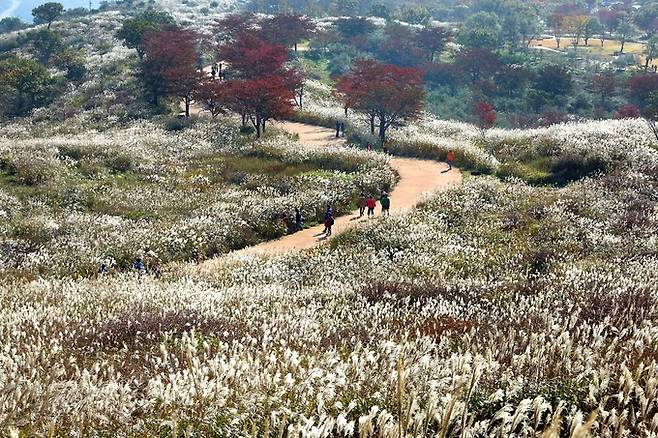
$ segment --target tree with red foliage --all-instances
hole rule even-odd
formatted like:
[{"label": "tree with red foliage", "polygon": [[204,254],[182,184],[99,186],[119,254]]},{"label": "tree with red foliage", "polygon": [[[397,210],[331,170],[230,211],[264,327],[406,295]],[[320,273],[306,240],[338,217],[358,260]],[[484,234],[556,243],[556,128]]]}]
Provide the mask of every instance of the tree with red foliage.
[{"label": "tree with red foliage", "polygon": [[632,101],[641,108],[642,108],[651,93],[658,92],[658,75],[654,74],[642,74],[631,77],[628,83],[629,93]]},{"label": "tree with red foliage", "polygon": [[243,79],[250,79],[280,73],[284,64],[288,58],[288,50],[283,46],[270,44],[264,41],[257,36],[251,34],[241,33],[232,43],[222,45],[219,50],[219,58],[230,65],[232,74],[238,78]]},{"label": "tree with red foliage", "polygon": [[[609,9],[601,8],[598,12],[599,19],[601,23],[605,29],[610,36],[616,30],[621,20],[623,15],[621,11]],[[602,39],[602,46],[604,42]]]},{"label": "tree with red foliage", "polygon": [[307,17],[301,15],[289,14],[280,14],[263,20],[261,24],[261,34],[262,38],[271,43],[288,47],[293,47],[296,53],[298,44],[302,40],[310,38],[316,27],[314,22]]},{"label": "tree with red foliage", "polygon": [[201,103],[206,110],[211,114],[212,118],[216,118],[217,116],[226,112],[229,100],[228,87],[225,82],[213,79],[207,78],[200,83],[193,96],[195,101]]},{"label": "tree with red foliage", "polygon": [[474,102],[473,110],[473,114],[475,122],[479,129],[484,139],[487,130],[492,128],[497,118],[497,115],[493,105],[491,103],[482,101]]},{"label": "tree with red foliage", "polygon": [[631,99],[638,107],[641,115],[649,125],[658,141],[658,75],[654,74],[643,74],[632,77],[629,82],[630,95]]},{"label": "tree with red foliage", "polygon": [[434,62],[435,56],[440,54],[444,50],[446,45],[452,37],[451,33],[448,29],[441,27],[425,27],[418,31],[415,36],[416,44],[421,48],[426,51],[428,60],[430,62]]},{"label": "tree with red foliage", "polygon": [[355,62],[351,72],[339,80],[337,87],[337,91],[347,109],[349,107],[370,117],[372,130],[377,118],[379,129],[378,136],[383,145],[386,140],[386,133],[390,127],[415,119],[420,115],[425,97],[422,79],[422,73],[419,69],[386,65],[373,60],[360,60]]},{"label": "tree with red foliage", "polygon": [[415,38],[415,33],[407,26],[394,23],[387,25],[384,31],[385,38],[378,46],[379,58],[387,63],[408,67],[416,67],[426,59],[427,55],[423,49],[419,46]]},{"label": "tree with red foliage", "polygon": [[502,64],[499,57],[489,49],[472,48],[468,48],[463,50],[456,56],[455,63],[460,69],[470,77],[472,83],[476,83],[485,80],[491,80],[496,73],[500,71]]},{"label": "tree with red foliage", "polygon": [[303,109],[306,75],[304,72],[298,69],[289,69],[283,71],[282,76],[285,82],[290,90],[293,94],[295,104],[300,108],[298,109]]},{"label": "tree with red foliage", "polygon": [[215,32],[216,37],[219,42],[224,44],[234,40],[240,35],[245,34],[256,27],[257,19],[255,15],[251,13],[243,13],[239,14],[230,14],[216,21]]},{"label": "tree with red foliage", "polygon": [[153,102],[156,106],[160,96],[168,95],[180,97],[185,102],[185,113],[189,118],[189,110],[195,92],[203,78],[203,74],[196,69],[198,36],[192,32],[179,29],[150,33],[145,36],[144,41],[145,56],[142,65],[142,72],[144,81],[152,96]]},{"label": "tree with red foliage", "polygon": [[260,138],[265,129],[267,121],[274,119],[280,119],[289,116],[292,112],[294,96],[288,85],[281,75],[271,75],[253,79],[228,81],[227,85],[228,107],[243,116],[243,121],[249,120],[256,130],[257,138]]},{"label": "tree with red foliage", "polygon": [[615,114],[615,119],[623,119],[640,118],[641,114],[639,108],[635,105],[631,104],[627,104],[620,107]]},{"label": "tree with red foliage", "polygon": [[593,76],[590,85],[593,93],[599,95],[599,103],[601,107],[606,108],[607,106],[607,98],[614,95],[617,84],[616,76],[611,72],[601,72],[603,73],[598,73]]}]

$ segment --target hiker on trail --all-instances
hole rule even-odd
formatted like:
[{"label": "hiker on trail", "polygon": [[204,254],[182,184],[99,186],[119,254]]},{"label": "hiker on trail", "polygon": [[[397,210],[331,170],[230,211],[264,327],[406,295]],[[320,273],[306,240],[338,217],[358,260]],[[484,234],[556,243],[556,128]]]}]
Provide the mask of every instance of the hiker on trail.
[{"label": "hiker on trail", "polygon": [[367,209],[368,209],[367,213],[368,217],[369,218],[374,215],[376,206],[376,202],[375,198],[371,195],[370,195],[367,200]]},{"label": "hiker on trail", "polygon": [[382,215],[386,215],[389,216],[390,214],[390,199],[387,193],[383,191],[380,201],[382,209]]},{"label": "hiker on trail", "polygon": [[346,130],[345,123],[343,122],[341,122],[340,126],[341,136],[344,137],[345,135],[345,128]]},{"label": "hiker on trail", "polygon": [[143,262],[141,257],[137,257],[134,262],[133,265],[133,269],[137,274],[138,278],[141,278],[145,273],[146,275],[146,268]]},{"label": "hiker on trail", "polygon": [[327,233],[329,230],[327,226],[327,223],[330,218],[333,222],[333,210],[330,204],[328,204],[325,213],[324,221],[325,227],[323,233]]},{"label": "hiker on trail", "polygon": [[217,74],[217,72],[216,65],[213,65],[211,71],[211,75],[213,79],[215,79]]},{"label": "hiker on trail", "polygon": [[340,136],[341,125],[340,121],[336,121],[336,138],[339,138]]},{"label": "hiker on trail", "polygon": [[361,193],[358,199],[359,211],[359,218],[363,217],[365,210],[367,206],[367,201],[368,201],[364,193]]},{"label": "hiker on trail", "polygon": [[303,230],[303,217],[300,208],[295,208],[295,231],[299,232]]},{"label": "hiker on trail", "polygon": [[330,216],[333,216],[333,209],[331,205],[332,204],[327,204],[327,208],[325,212],[325,219]]},{"label": "hiker on trail", "polygon": [[333,217],[334,216],[328,216],[325,220],[325,232],[327,237],[331,236],[332,234],[332,226],[334,225],[335,221]]},{"label": "hiker on trail", "polygon": [[452,149],[449,149],[446,156],[446,161],[448,165],[448,171],[452,170],[452,165],[455,159],[455,157],[454,153]]}]

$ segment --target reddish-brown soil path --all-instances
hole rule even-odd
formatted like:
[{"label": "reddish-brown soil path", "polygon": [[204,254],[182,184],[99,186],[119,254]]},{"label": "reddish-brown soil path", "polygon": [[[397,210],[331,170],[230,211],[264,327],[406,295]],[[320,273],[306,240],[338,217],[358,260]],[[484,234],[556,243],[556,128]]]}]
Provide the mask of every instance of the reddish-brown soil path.
[{"label": "reddish-brown soil path", "polygon": [[[400,179],[390,195],[391,203],[391,215],[397,215],[407,212],[428,195],[461,183],[461,173],[456,169],[447,172],[447,164],[429,160],[391,157],[391,166],[398,172]],[[251,254],[274,255],[306,249],[322,244],[328,240],[322,233],[324,226],[318,225],[290,235],[241,250],[236,253]],[[345,147],[344,139],[335,137],[335,131],[331,129],[298,123],[288,122],[278,122],[276,127],[297,136],[300,143],[305,146],[312,147]],[[358,217],[358,211],[348,215],[336,218],[335,224],[333,228],[333,237],[351,228],[366,224],[370,221],[381,219],[381,211],[378,205],[375,217],[371,219]],[[214,259],[197,266],[201,271],[210,272],[220,259]]]}]

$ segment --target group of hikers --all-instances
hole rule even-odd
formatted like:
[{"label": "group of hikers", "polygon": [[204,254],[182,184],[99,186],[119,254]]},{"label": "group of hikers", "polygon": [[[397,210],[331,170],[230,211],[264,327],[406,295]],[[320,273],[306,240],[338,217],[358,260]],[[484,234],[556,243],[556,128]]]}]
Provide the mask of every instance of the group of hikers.
[{"label": "group of hikers", "polygon": [[[367,217],[374,216],[377,203],[376,199],[371,195],[367,196],[362,192],[358,200],[359,208],[359,218],[363,217],[363,216],[367,209]],[[381,209],[381,213],[384,217],[390,215],[390,208],[391,202],[389,197],[387,193],[383,192],[380,199]]]},{"label": "group of hikers", "polygon": [[[377,205],[377,201],[373,195],[366,196],[363,192],[358,198],[359,214],[358,218],[362,218],[365,214],[369,218],[374,216]],[[324,219],[323,223],[324,227],[322,234],[328,237],[332,235],[332,229],[335,223],[334,211],[332,205],[328,204],[324,214]],[[381,207],[381,214],[384,216],[389,216],[391,203],[388,193],[383,192],[379,200]],[[300,208],[295,208],[295,219],[294,232],[298,232],[304,230],[304,218]]]},{"label": "group of hikers", "polygon": [[336,132],[335,137],[338,138],[342,136],[343,137],[344,137],[346,132],[346,128],[345,123],[340,121],[336,121]]},{"label": "group of hikers", "polygon": [[[161,269],[161,260],[153,250],[147,248],[144,252],[137,255],[131,266],[131,270],[140,278],[148,274],[153,276],[156,278],[160,278],[162,274]],[[97,273],[99,277],[105,277],[109,275],[111,270],[112,262],[110,258],[105,258],[100,261]]]},{"label": "group of hikers", "polygon": [[217,78],[220,80],[225,79],[224,74],[222,63],[216,63],[212,65],[211,70],[211,76],[213,79]]}]

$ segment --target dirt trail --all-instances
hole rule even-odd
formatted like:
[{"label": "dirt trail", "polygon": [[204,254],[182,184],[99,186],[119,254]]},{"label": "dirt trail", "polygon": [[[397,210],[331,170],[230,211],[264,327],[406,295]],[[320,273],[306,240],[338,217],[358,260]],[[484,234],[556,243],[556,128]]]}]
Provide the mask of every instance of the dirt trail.
[{"label": "dirt trail", "polygon": [[[396,215],[406,213],[427,195],[460,183],[461,175],[457,169],[447,172],[447,164],[429,160],[393,157],[390,164],[400,174],[400,180],[390,195],[391,203],[391,214]],[[244,254],[276,255],[287,252],[307,249],[323,243],[327,240],[322,233],[324,226],[319,225],[287,236],[238,251],[235,253]],[[335,131],[331,129],[298,123],[288,122],[278,122],[276,127],[298,135],[300,144],[307,146],[343,147],[345,143],[344,139],[335,139]],[[381,215],[381,209],[378,202],[375,218],[371,219],[363,218],[358,218],[358,211],[348,215],[336,218],[332,233],[335,236],[353,227],[365,224],[373,220],[377,220]],[[201,272],[209,272],[219,263],[221,258],[206,261],[198,267]]]}]

